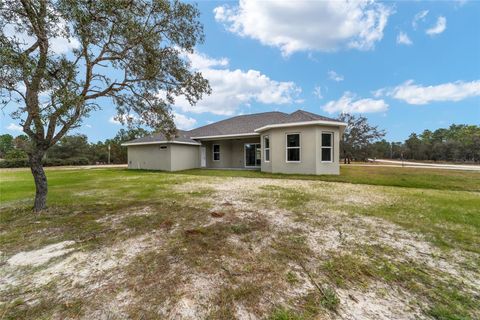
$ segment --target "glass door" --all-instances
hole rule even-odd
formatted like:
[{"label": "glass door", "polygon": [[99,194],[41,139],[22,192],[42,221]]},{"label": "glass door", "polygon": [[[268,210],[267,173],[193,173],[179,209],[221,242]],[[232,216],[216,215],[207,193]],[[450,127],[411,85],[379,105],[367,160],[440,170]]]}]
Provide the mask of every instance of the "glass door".
[{"label": "glass door", "polygon": [[261,153],[260,144],[250,143],[249,144],[245,144],[244,151],[245,149],[245,167],[260,167],[261,165]]}]

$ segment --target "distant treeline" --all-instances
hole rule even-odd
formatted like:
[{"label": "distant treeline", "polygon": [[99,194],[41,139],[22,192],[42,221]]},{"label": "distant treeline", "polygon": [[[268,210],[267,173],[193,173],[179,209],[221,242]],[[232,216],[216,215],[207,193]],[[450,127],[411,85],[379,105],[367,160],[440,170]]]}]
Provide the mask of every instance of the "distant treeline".
[{"label": "distant treeline", "polygon": [[444,161],[467,162],[480,162],[480,126],[472,125],[452,125],[448,128],[443,128],[433,131],[425,130],[420,134],[413,133],[403,142],[387,142],[385,139],[372,143],[370,153],[371,157],[401,159],[399,158],[418,160]]},{"label": "distant treeline", "polygon": [[341,143],[341,157],[345,159],[345,163],[354,160],[364,161],[370,158],[404,159],[438,161],[471,162],[480,162],[480,127],[476,125],[452,125],[448,128],[441,128],[434,131],[424,130],[421,134],[411,133],[408,139],[402,142],[389,142],[384,139],[386,132],[373,125],[369,124],[367,118],[361,115],[355,115],[344,113],[340,115],[340,120],[347,124]]},{"label": "distant treeline", "polygon": [[[413,133],[403,142],[389,142],[381,138],[385,135],[384,131],[369,125],[366,118],[360,116],[342,115],[345,122],[349,123],[341,145],[342,151],[341,156],[354,160],[365,160],[369,158],[405,159],[418,160],[466,162],[480,162],[480,126],[472,125],[452,125],[448,128],[443,128],[433,131],[425,130],[420,134]],[[145,129],[133,129],[129,130],[121,129],[114,138],[94,143],[89,143],[86,135],[78,134],[63,137],[57,144],[49,149],[44,159],[44,165],[48,166],[69,165],[105,164],[107,163],[120,164],[127,163],[127,148],[121,147],[122,143],[150,134]],[[29,143],[27,135],[21,135],[14,137],[8,134],[0,135],[0,158],[5,160],[0,162],[0,167],[28,167],[27,154]],[[110,163],[109,160],[109,145],[110,147]]]},{"label": "distant treeline", "polygon": [[[109,145],[110,147],[110,163],[115,164],[120,164],[127,163],[127,148],[121,146],[122,143],[147,135],[149,132],[143,129],[133,129],[129,130],[121,129],[114,138],[89,144],[87,136],[82,134],[65,136],[55,145],[50,148],[43,160],[45,166],[72,165],[105,164],[109,162]],[[21,135],[14,137],[8,134],[0,135],[0,158],[5,159],[0,162],[0,167],[25,167],[29,166],[27,159],[27,151],[29,147],[29,138],[25,135]]]}]

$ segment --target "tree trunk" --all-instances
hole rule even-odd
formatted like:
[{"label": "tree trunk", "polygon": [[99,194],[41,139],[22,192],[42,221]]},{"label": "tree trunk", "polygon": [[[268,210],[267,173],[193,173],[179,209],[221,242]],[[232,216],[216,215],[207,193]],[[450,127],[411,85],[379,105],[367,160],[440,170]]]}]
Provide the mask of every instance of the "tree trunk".
[{"label": "tree trunk", "polygon": [[31,171],[35,181],[36,191],[33,211],[38,213],[46,209],[46,205],[48,189],[47,180],[42,164],[42,160],[44,153],[43,151],[33,150],[31,154],[29,154],[29,158]]}]

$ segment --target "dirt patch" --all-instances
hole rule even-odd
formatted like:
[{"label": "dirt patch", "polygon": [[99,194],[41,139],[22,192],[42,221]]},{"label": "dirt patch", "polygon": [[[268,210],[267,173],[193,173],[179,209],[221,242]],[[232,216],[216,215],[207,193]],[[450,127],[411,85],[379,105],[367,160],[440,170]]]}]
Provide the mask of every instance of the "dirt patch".
[{"label": "dirt patch", "polygon": [[[344,211],[343,206],[350,205],[367,207],[394,203],[400,199],[389,193],[382,192],[384,187],[349,185],[351,184],[265,179],[260,180],[244,179],[216,179],[178,186],[183,190],[188,190],[198,183],[216,191],[209,200],[213,207],[214,212],[222,212],[226,210],[234,216],[244,219],[254,216],[263,216],[275,232],[265,236],[260,242],[251,242],[247,245],[253,254],[258,254],[270,246],[280,231],[304,236],[306,243],[314,254],[311,258],[313,265],[327,259],[330,255],[340,253],[355,253],[358,248],[364,246],[377,246],[389,249],[386,259],[402,262],[412,261],[419,265],[424,265],[457,282],[470,284],[465,290],[478,294],[480,286],[478,272],[465,270],[464,261],[478,258],[470,254],[465,257],[456,253],[442,251],[430,244],[425,236],[407,231],[396,225],[379,218],[357,215]],[[380,283],[375,283],[362,290],[354,286],[348,289],[337,289],[340,300],[340,314],[342,318],[351,319],[360,317],[367,319],[410,319],[421,318],[421,306],[413,303],[419,298],[403,290]],[[293,187],[313,195],[303,206],[305,212],[301,212],[302,206],[297,205],[295,210],[300,211],[300,215],[278,207],[279,202],[282,198],[271,197],[266,200],[259,199],[260,194],[288,190]],[[297,299],[313,288],[298,271],[297,276],[300,280],[301,286],[298,282],[285,292],[291,301]],[[240,248],[245,248],[245,243],[238,238],[232,237],[228,240]],[[357,301],[352,301],[351,296],[357,297]]]},{"label": "dirt patch", "polygon": [[181,297],[169,313],[168,319],[203,319],[207,317],[211,310],[215,307],[212,303],[212,298],[218,289],[218,279],[221,279],[221,276],[217,274],[192,274],[185,285],[179,289],[179,294]]},{"label": "dirt patch", "polygon": [[212,211],[211,214],[212,217],[216,218],[220,218],[224,216],[225,214],[224,212]]},{"label": "dirt patch", "polygon": [[[474,296],[479,294],[478,271],[464,269],[463,253],[444,252],[434,246],[423,236],[406,230],[382,219],[360,215],[352,209],[393,203],[399,199],[379,187],[310,181],[227,178],[203,178],[174,186],[175,191],[187,193],[202,189],[213,190],[203,196],[189,197],[184,205],[194,209],[184,216],[175,211],[170,219],[151,227],[156,211],[148,206],[133,208],[100,218],[96,221],[123,234],[121,229],[148,225],[142,235],[114,242],[95,250],[82,248],[80,243],[66,242],[28,252],[19,253],[0,266],[3,300],[19,289],[21,298],[34,301],[42,289],[53,286],[52,298],[61,303],[77,299],[84,301],[83,318],[93,318],[234,319],[264,319],[279,306],[300,314],[310,312],[312,317],[331,319],[423,319],[424,297],[395,282],[387,283],[382,277],[369,274],[370,268],[359,276],[369,278],[365,283],[347,279],[347,274],[337,283],[326,268],[332,259],[342,255],[363,259],[367,262],[386,261],[392,264],[412,261],[446,279],[465,284]],[[332,288],[328,297],[318,288]],[[379,248],[370,257],[367,248]]]},{"label": "dirt patch", "polygon": [[130,208],[125,212],[120,212],[113,214],[107,215],[103,217],[94,221],[104,224],[110,228],[115,228],[119,227],[124,220],[129,217],[133,217],[138,216],[140,217],[145,216],[149,216],[153,214],[152,208],[148,206],[146,207],[134,208]]},{"label": "dirt patch", "polygon": [[380,283],[375,283],[363,290],[350,289],[346,290],[340,289],[337,292],[341,301],[341,306],[338,311],[341,319],[374,319],[379,320],[402,319],[426,319],[427,317],[422,314],[418,306],[412,305],[411,302],[415,300],[415,297],[409,296],[405,292],[388,287]]},{"label": "dirt patch", "polygon": [[26,252],[21,252],[16,254],[7,260],[7,263],[12,266],[38,266],[47,263],[50,259],[64,255],[75,249],[67,247],[72,246],[76,242],[72,241],[64,241],[62,242],[46,246],[40,249]]}]

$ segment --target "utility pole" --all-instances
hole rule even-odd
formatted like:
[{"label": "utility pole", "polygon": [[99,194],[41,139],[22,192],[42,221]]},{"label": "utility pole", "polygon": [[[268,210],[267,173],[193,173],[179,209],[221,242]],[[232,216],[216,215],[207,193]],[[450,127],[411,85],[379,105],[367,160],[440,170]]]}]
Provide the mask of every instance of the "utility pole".
[{"label": "utility pole", "polygon": [[110,156],[111,146],[109,143],[108,148],[108,163],[106,164],[110,164]]}]

